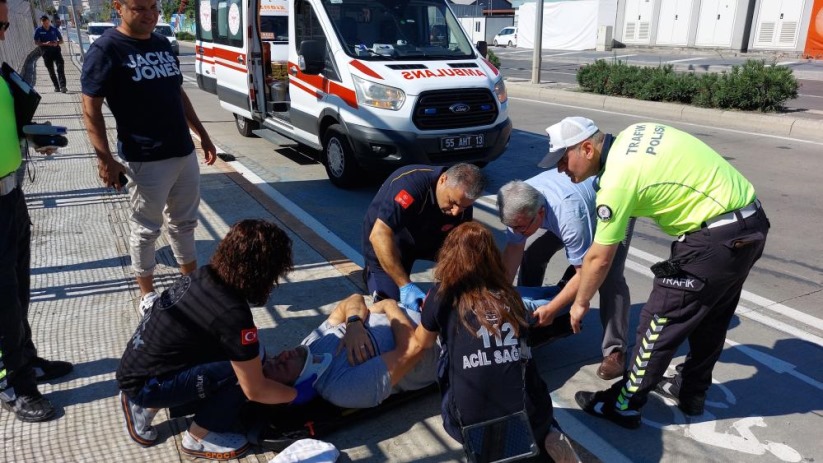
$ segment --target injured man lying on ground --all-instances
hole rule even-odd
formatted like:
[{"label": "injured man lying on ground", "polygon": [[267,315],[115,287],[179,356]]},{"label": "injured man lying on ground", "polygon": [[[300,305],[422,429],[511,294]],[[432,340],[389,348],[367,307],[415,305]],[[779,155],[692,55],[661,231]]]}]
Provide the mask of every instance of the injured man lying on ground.
[{"label": "injured man lying on ground", "polygon": [[402,308],[393,300],[382,300],[367,308],[362,295],[354,294],[338,304],[327,320],[305,338],[299,346],[264,359],[264,376],[285,384],[300,383],[313,377],[315,391],[326,401],[343,408],[368,408],[377,406],[394,393],[421,389],[435,382],[438,349],[428,349],[414,366],[406,354],[409,341],[420,318],[420,313]]}]

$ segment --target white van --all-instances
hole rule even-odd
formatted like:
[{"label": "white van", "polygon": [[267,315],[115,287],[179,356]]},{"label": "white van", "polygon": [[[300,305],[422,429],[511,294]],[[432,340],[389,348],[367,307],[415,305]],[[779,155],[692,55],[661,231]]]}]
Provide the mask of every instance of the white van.
[{"label": "white van", "polygon": [[171,25],[166,23],[157,23],[155,27],[154,32],[158,33],[168,39],[172,48],[174,54],[179,56],[179,44],[174,33],[173,29]]},{"label": "white van", "polygon": [[[278,143],[296,143],[320,150],[330,180],[342,188],[356,183],[365,168],[386,171],[411,163],[450,165],[461,161],[483,165],[499,157],[506,150],[511,132],[506,89],[499,71],[472,45],[445,0],[411,0],[400,2],[373,0],[264,0],[197,0],[197,36],[195,68],[199,87],[216,94],[222,107],[234,113],[238,129],[244,135],[256,134]],[[477,44],[485,52],[485,41]],[[280,19],[266,19],[267,14]],[[260,22],[254,19],[259,10]]]},{"label": "white van", "polygon": [[90,45],[97,39],[107,30],[116,27],[115,24],[108,22],[92,22],[88,24],[87,33]]},{"label": "white van", "polygon": [[517,27],[505,27],[494,37],[493,42],[493,46],[498,46],[517,47]]}]

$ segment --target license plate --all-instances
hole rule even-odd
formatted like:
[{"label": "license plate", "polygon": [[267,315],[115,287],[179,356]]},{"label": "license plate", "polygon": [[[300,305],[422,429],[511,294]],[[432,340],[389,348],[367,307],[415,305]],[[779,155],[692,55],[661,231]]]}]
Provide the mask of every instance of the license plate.
[{"label": "license plate", "polygon": [[464,135],[443,137],[440,139],[441,143],[441,151],[450,151],[481,148],[484,147],[485,139],[483,134],[473,134],[471,135]]}]

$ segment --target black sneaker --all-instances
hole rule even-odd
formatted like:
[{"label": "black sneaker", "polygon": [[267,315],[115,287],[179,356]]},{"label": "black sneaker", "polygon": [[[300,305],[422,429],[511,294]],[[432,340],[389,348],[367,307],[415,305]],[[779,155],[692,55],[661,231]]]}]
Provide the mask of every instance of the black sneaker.
[{"label": "black sneaker", "polygon": [[61,92],[61,88],[59,87],[55,87],[54,90],[55,92],[59,93]]},{"label": "black sneaker", "polygon": [[36,357],[32,362],[32,367],[35,372],[35,378],[37,382],[43,382],[58,378],[66,375],[73,370],[73,366],[71,363],[63,361],[51,361],[38,357]]},{"label": "black sneaker", "polygon": [[664,377],[655,387],[654,392],[662,396],[676,401],[679,409],[685,414],[691,416],[698,416],[704,414],[705,402],[705,395],[701,395],[680,397],[680,387],[675,378],[671,377]]},{"label": "black sneaker", "polygon": [[56,415],[56,411],[50,401],[38,393],[35,395],[18,395],[14,401],[8,402],[2,401],[2,407],[15,415],[20,420],[24,422],[41,422],[53,419]]},{"label": "black sneaker", "polygon": [[609,420],[618,425],[630,429],[636,429],[640,427],[641,421],[641,413],[637,410],[618,410],[613,406],[614,400],[606,391],[591,392],[583,391],[578,391],[575,395],[575,401],[583,410],[592,415]]},{"label": "black sneaker", "polygon": [[61,87],[60,92],[64,93],[68,93],[66,92],[68,91],[66,87],[64,86],[65,87]]}]

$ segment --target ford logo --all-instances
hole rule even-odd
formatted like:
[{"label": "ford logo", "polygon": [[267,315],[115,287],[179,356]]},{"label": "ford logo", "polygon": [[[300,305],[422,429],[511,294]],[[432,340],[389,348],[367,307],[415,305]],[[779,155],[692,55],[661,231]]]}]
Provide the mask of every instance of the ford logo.
[{"label": "ford logo", "polygon": [[468,112],[470,109],[469,105],[462,103],[458,103],[451,105],[449,108],[451,112],[456,113],[461,113]]}]

